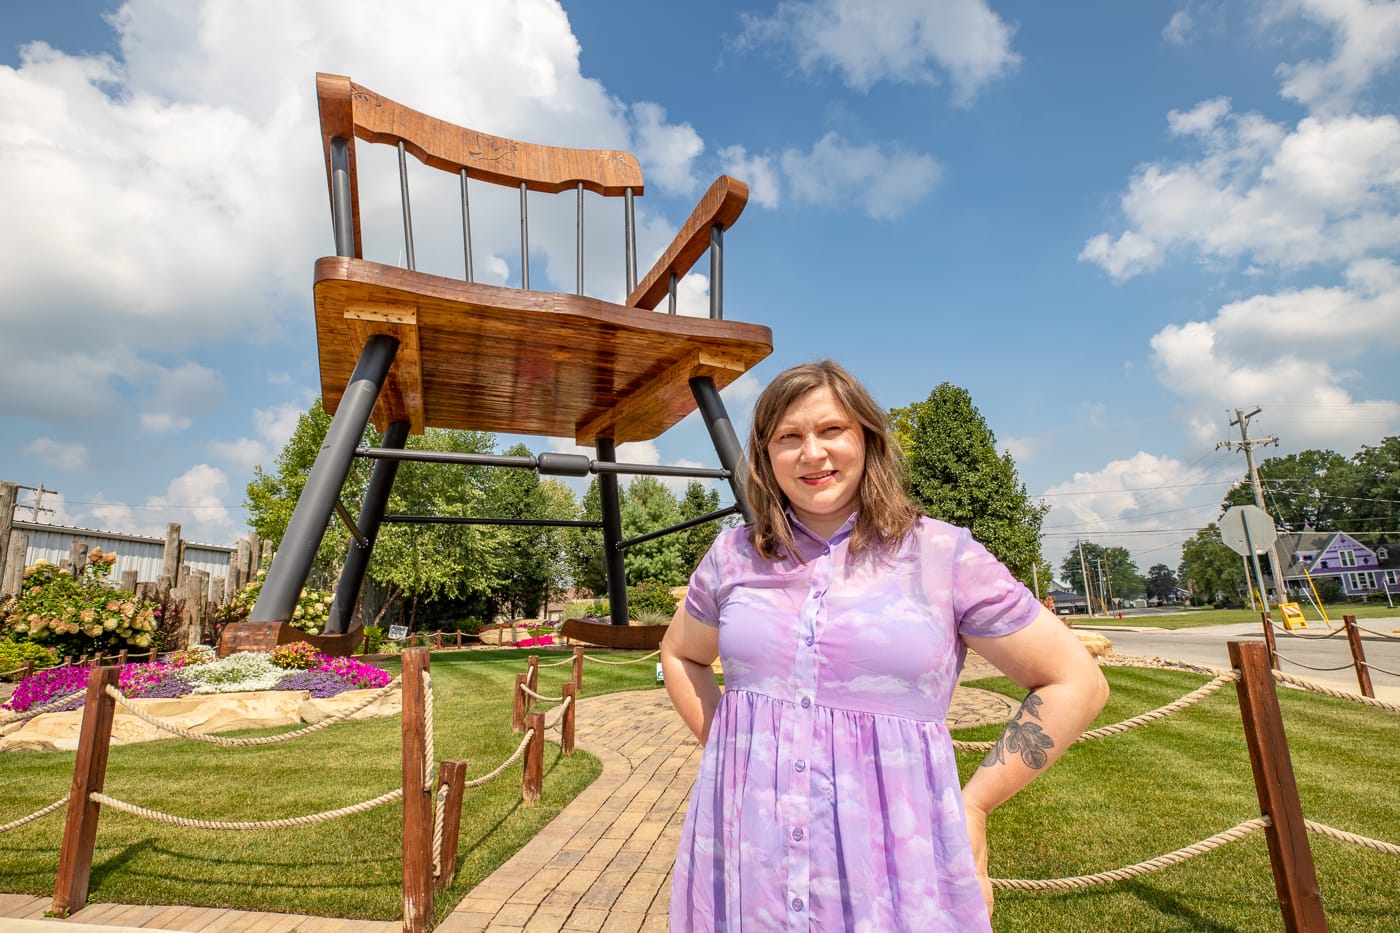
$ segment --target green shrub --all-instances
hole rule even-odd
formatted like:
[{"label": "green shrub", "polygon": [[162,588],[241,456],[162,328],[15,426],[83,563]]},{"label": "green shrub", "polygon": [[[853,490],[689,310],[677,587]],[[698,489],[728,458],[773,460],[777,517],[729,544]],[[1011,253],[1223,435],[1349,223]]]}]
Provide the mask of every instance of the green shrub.
[{"label": "green shrub", "polygon": [[[320,634],[326,624],[333,599],[333,593],[311,588],[302,588],[292,618],[287,621],[294,627],[309,634]],[[255,605],[266,576],[266,570],[260,570],[256,579],[245,585],[233,596],[225,621],[242,621]]]},{"label": "green shrub", "polygon": [[648,610],[630,613],[637,623],[644,626],[664,625],[668,625],[671,620],[672,616],[665,613]]},{"label": "green shrub", "polygon": [[307,642],[292,642],[276,646],[269,654],[269,658],[273,664],[281,668],[293,670],[307,670],[317,665],[320,661],[321,656],[319,650],[313,645]]},{"label": "green shrub", "polygon": [[628,609],[631,616],[636,617],[643,612],[663,613],[668,619],[675,613],[679,601],[670,593],[670,587],[659,583],[640,583],[628,588]]},{"label": "green shrub", "polygon": [[108,580],[115,558],[94,547],[76,577],[64,569],[43,560],[25,570],[22,591],[0,607],[0,634],[14,641],[28,641],[51,647],[58,655],[78,655],[160,647],[160,609],[157,604],[137,599],[133,594],[112,585]]},{"label": "green shrub", "polygon": [[364,629],[364,640],[363,649],[364,653],[379,653],[387,641],[387,632],[383,627],[375,625],[366,625]]},{"label": "green shrub", "polygon": [[608,618],[610,611],[609,601],[605,599],[586,600],[572,601],[566,604],[563,615],[564,619],[594,617],[602,619]]},{"label": "green shrub", "polygon": [[46,669],[56,667],[60,664],[60,658],[53,650],[33,642],[4,640],[0,644],[0,673],[18,670],[24,667],[28,662],[33,661],[36,669]]}]

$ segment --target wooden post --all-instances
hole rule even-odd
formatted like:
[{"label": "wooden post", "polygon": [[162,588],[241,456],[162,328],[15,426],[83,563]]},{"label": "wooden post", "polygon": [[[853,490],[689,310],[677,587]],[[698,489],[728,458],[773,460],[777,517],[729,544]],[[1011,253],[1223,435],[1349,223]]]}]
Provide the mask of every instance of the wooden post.
[{"label": "wooden post", "polygon": [[216,607],[226,605],[228,601],[226,594],[228,592],[226,584],[227,577],[221,576],[212,579],[210,601],[212,605]]},{"label": "wooden post", "polygon": [[527,684],[529,689],[537,693],[539,692],[538,685],[539,655],[531,655],[527,657]]},{"label": "wooden post", "polygon": [[434,647],[439,650],[443,647],[442,642],[442,634],[440,630],[433,633]]},{"label": "wooden post", "polygon": [[[180,541],[181,525],[177,523],[168,523],[164,544],[160,577],[164,589],[173,586],[179,570],[181,553]],[[163,582],[168,578],[171,582],[167,584]]]},{"label": "wooden post", "polygon": [[18,593],[23,588],[23,579],[29,543],[29,533],[19,530],[14,530],[10,532],[6,561],[0,581],[0,596],[6,596]]},{"label": "wooden post", "polygon": [[545,729],[544,722],[545,718],[543,713],[532,713],[527,716],[526,722],[528,729],[534,730],[526,749],[522,781],[522,800],[527,805],[536,803],[540,799],[542,788],[544,736]]},{"label": "wooden post", "polygon": [[1375,695],[1364,653],[1364,648],[1354,615],[1344,615],[1343,619],[1361,693],[1366,697],[1374,699]]},{"label": "wooden post", "polygon": [[1277,895],[1287,933],[1324,933],[1328,928],[1300,803],[1272,673],[1264,645],[1232,641],[1227,644],[1231,665],[1241,672],[1237,693],[1261,812],[1272,820],[1266,835]]},{"label": "wooden post", "polygon": [[585,650],[582,646],[573,648],[572,675],[572,681],[576,688],[581,689],[583,677],[584,655]]},{"label": "wooden post", "polygon": [[138,572],[135,570],[128,570],[121,573],[120,578],[120,585],[122,589],[130,592],[135,593],[138,582]]},{"label": "wooden post", "polygon": [[1275,639],[1275,635],[1270,614],[1266,611],[1261,613],[1265,643],[1270,667],[1275,670],[1280,669]]},{"label": "wooden post", "polygon": [[62,562],[64,567],[68,568],[73,577],[78,578],[86,566],[89,546],[86,542],[74,540],[70,545],[70,554],[67,562]]},{"label": "wooden post", "polygon": [[567,705],[562,714],[561,727],[561,747],[564,755],[570,755],[574,752],[575,732],[575,716],[577,705],[577,687],[571,682],[567,682],[562,685],[562,696]]},{"label": "wooden post", "polygon": [[237,541],[235,553],[231,556],[229,574],[229,583],[230,597],[237,592],[252,579],[250,575],[250,565],[253,560],[248,539],[242,537]]},{"label": "wooden post", "polygon": [[518,734],[524,731],[524,727],[527,704],[527,698],[522,689],[526,684],[527,674],[517,674],[515,678],[513,701],[512,732]]},{"label": "wooden post", "polygon": [[466,780],[466,761],[455,760],[442,762],[439,769],[439,788],[446,786],[448,790],[444,803],[444,822],[442,848],[440,855],[440,871],[435,880],[436,890],[443,890],[450,886],[455,875],[455,863],[459,839],[462,807]]},{"label": "wooden post", "polygon": [[[15,482],[0,482],[0,578],[3,578],[11,536],[14,512],[18,495],[18,486]],[[19,559],[24,561],[24,554]],[[0,595],[5,595],[1,590]]]},{"label": "wooden post", "polygon": [[432,853],[434,826],[434,789],[427,752],[428,739],[425,720],[427,679],[423,675],[429,671],[430,661],[429,652],[422,648],[409,648],[401,653],[402,689],[402,765],[403,787],[402,835],[403,928],[406,933],[429,933],[433,916],[433,886]]},{"label": "wooden post", "polygon": [[127,663],[128,649],[122,648],[119,652],[117,662],[119,666],[123,666]]},{"label": "wooden post", "polygon": [[119,669],[114,667],[94,668],[90,673],[59,860],[51,913],[57,917],[67,917],[72,910],[82,908],[87,900],[100,807],[89,795],[103,789],[116,701],[105,693],[107,685],[117,686],[119,679]]}]

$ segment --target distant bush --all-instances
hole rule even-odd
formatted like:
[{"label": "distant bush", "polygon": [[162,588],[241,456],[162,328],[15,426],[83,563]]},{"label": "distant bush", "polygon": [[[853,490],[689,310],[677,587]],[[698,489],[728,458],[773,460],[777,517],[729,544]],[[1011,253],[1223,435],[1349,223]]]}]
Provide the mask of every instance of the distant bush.
[{"label": "distant bush", "polygon": [[628,611],[633,618],[640,618],[639,613],[647,612],[664,614],[669,619],[675,612],[679,602],[670,592],[671,587],[657,583],[640,583],[628,588]]}]

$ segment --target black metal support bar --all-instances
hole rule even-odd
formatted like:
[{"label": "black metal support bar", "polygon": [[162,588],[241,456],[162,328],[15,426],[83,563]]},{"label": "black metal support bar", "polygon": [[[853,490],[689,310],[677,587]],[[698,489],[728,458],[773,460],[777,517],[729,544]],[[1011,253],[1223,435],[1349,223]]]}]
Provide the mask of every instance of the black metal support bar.
[{"label": "black metal support bar", "polygon": [[347,140],[338,137],[331,139],[332,184],[331,188],[333,232],[337,256],[354,257],[354,236],[351,191],[349,169],[349,144]]},{"label": "black metal support bar", "polygon": [[626,286],[625,293],[629,295],[635,290],[637,273],[636,265],[636,248],[634,198],[633,190],[629,187],[625,189],[624,202],[625,272]]},{"label": "black metal support bar", "polygon": [[723,318],[723,229],[721,225],[715,224],[711,226],[710,249],[710,318],[718,320]]},{"label": "black metal support bar", "polygon": [[386,335],[374,335],[365,345],[289,523],[249,618],[250,622],[285,622],[291,618],[351,464],[357,446],[371,415],[398,347],[398,340]]},{"label": "black metal support bar", "polygon": [[442,463],[466,466],[487,466],[538,470],[545,475],[584,476],[590,474],[616,474],[670,476],[693,478],[731,479],[731,471],[721,468],[703,468],[615,462],[589,459],[581,455],[545,452],[537,456],[520,456],[413,450],[400,450],[361,447],[354,452],[356,456],[373,459]]},{"label": "black metal support bar", "polygon": [[602,521],[582,520],[566,520],[479,517],[389,514],[382,517],[382,522],[388,524],[440,524],[485,525],[556,527],[573,527],[597,529],[603,528]]},{"label": "black metal support bar", "polygon": [[698,376],[690,379],[689,384],[720,460],[727,473],[736,505],[746,524],[752,524],[753,517],[744,486],[742,467],[743,451],[713,380],[707,376]]},{"label": "black metal support bar", "polygon": [[732,514],[739,514],[738,505],[719,510],[691,519],[642,535],[620,542],[619,547],[623,550],[642,543],[712,521],[720,519]]},{"label": "black metal support bar", "polygon": [[[621,544],[620,492],[616,473],[602,472],[598,478],[604,541],[604,560],[612,625],[628,625],[627,586],[624,555]],[[611,438],[600,438],[595,442],[599,461],[615,462],[615,444]]]},{"label": "black metal support bar", "polygon": [[580,181],[577,186],[577,258],[576,262],[577,268],[577,283],[576,292],[581,296],[584,292],[584,185]]},{"label": "black metal support bar", "polygon": [[397,145],[398,150],[401,202],[404,229],[406,268],[410,270],[416,270],[411,214],[411,206],[408,181],[406,151],[405,144],[401,139]]},{"label": "black metal support bar", "polygon": [[[390,493],[399,465],[398,461],[380,460],[375,462],[361,505],[360,516],[355,527],[356,540],[349,549],[339,578],[325,629],[326,634],[343,634],[351,628],[362,585],[388,502]],[[387,426],[383,442],[391,449],[403,448],[411,428],[407,421],[395,421]]]},{"label": "black metal support bar", "polygon": [[677,305],[678,277],[674,271],[669,274],[668,287],[668,314],[673,315],[677,314]]},{"label": "black metal support bar", "polygon": [[471,234],[468,183],[468,170],[464,168],[460,170],[461,186],[461,193],[465,266],[465,279],[468,283],[473,281],[472,247]]},{"label": "black metal support bar", "polygon": [[521,232],[522,288],[528,290],[530,286],[529,265],[529,251],[527,199],[528,190],[525,182],[520,184],[520,214]]}]

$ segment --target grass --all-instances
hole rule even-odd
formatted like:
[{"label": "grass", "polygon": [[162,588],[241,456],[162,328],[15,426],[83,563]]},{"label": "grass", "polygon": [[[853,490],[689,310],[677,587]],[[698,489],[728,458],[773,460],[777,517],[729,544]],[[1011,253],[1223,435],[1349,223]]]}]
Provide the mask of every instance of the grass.
[{"label": "grass", "polygon": [[[1053,878],[1108,870],[1161,855],[1259,814],[1233,689],[1229,688],[1159,724],[1071,748],[1060,764],[993,815],[990,829],[993,874],[1000,877]],[[106,810],[99,831],[91,888],[93,901],[216,906],[392,920],[401,912],[398,808],[391,805],[347,820],[279,833],[221,833],[175,829]],[[313,812],[371,798],[399,783],[399,721],[393,718],[341,725],[285,746],[232,751],[177,739],[111,749],[106,793],[173,813],[210,818],[263,819]],[[994,925],[998,931],[1206,931],[1279,930],[1281,923],[1262,832],[1244,840],[1136,880],[1065,892],[998,892]],[[1395,762],[1400,716],[1294,690],[1283,690],[1280,698],[1305,815],[1341,829],[1392,842],[1400,841]],[[443,652],[432,656],[437,758],[467,758],[469,778],[489,771],[514,749],[519,739],[509,732],[509,690],[529,651]],[[436,901],[439,921],[468,890],[506,860],[599,773],[597,760],[581,752],[566,760],[547,743],[543,800],[533,808],[520,806],[518,768],[467,795],[456,881]],[[1313,835],[1312,846],[1325,908],[1332,931],[1393,931],[1400,908],[1395,857]],[[66,792],[74,763],[71,753],[6,753],[0,757],[0,823],[31,812]],[[0,837],[0,890],[50,895],[63,819],[57,813]],[[1174,671],[1111,668],[1113,696],[1097,724],[1115,722],[1175,700],[1204,682],[1203,677]],[[589,665],[585,672],[585,695],[655,687],[653,665]],[[541,693],[556,693],[569,667],[541,670]],[[957,731],[960,739],[992,739],[999,726]],[[1019,695],[1011,682],[995,677],[975,685]],[[980,754],[959,755],[964,778],[977,766]]]},{"label": "grass", "polygon": [[[1075,625],[1101,627],[1125,626],[1130,627],[1148,627],[1174,630],[1189,627],[1261,622],[1260,612],[1248,609],[1184,609],[1178,612],[1160,614],[1126,615],[1121,620],[1115,616],[1096,617],[1078,616],[1070,617]],[[1400,607],[1392,609],[1382,601],[1363,604],[1346,603],[1324,606],[1333,625],[1340,625],[1344,615],[1352,615],[1359,621],[1371,619],[1400,619]],[[1310,604],[1302,608],[1310,630],[1326,631],[1328,627]],[[1272,612],[1275,621],[1282,624],[1282,618],[1277,609]]]},{"label": "grass", "polygon": [[[89,896],[91,902],[228,907],[390,921],[401,916],[400,807],[391,804],[341,820],[274,832],[222,832],[177,828],[104,809],[99,826]],[[399,717],[345,723],[287,744],[230,750],[178,738],[111,748],[104,791],[108,795],[167,813],[206,819],[266,820],[318,812],[373,798],[401,784]],[[492,782],[466,792],[455,883],[435,898],[437,921],[471,888],[507,860],[601,772],[599,759],[582,751],[565,758],[553,740],[545,743],[543,799],[532,807],[521,804],[519,763]],[[436,758],[465,760],[469,780],[492,770],[515,750],[521,738],[510,731],[511,689],[531,650],[440,652],[432,655]],[[48,896],[53,889],[64,819],[61,811],[0,836],[0,890]],[[72,780],[73,753],[6,752],[0,758],[0,824],[11,821],[65,795]],[[585,664],[583,696],[657,687],[652,664],[622,666]],[[571,667],[542,668],[539,693],[556,696]]]},{"label": "grass", "polygon": [[[1259,812],[1234,689],[1230,687],[1167,720],[1114,737],[1075,745],[1056,767],[992,815],[989,843],[994,877],[1064,878],[1118,868],[1172,851],[1257,816]],[[1128,881],[1063,892],[997,892],[996,930],[1262,931],[1282,928],[1263,831],[1181,864]],[[1400,811],[1394,762],[1400,716],[1294,690],[1284,690],[1279,697],[1305,816],[1337,828],[1390,842],[1400,841]],[[1400,908],[1395,857],[1311,834],[1310,839],[1325,910],[1333,933],[1395,930]],[[1202,677],[1171,671],[1107,668],[1113,694],[1097,725],[1119,721],[1174,700],[1205,682]],[[994,739],[998,726],[957,731],[957,739]],[[975,685],[1019,696],[1011,682],[996,677]],[[978,766],[980,755],[959,754],[964,779]]]}]

